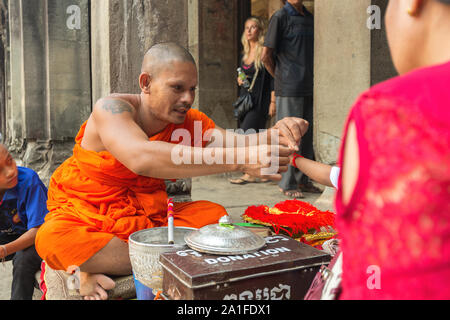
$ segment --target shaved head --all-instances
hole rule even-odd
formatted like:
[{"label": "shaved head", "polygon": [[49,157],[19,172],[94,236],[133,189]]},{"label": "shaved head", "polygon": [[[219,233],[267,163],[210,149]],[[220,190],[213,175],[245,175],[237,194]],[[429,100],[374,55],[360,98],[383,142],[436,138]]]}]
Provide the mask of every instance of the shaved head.
[{"label": "shaved head", "polygon": [[155,77],[163,67],[167,67],[171,62],[188,62],[194,64],[196,67],[196,62],[190,53],[184,48],[178,44],[168,42],[170,43],[165,43],[157,44],[151,47],[147,52],[144,57],[141,72],[146,72]]},{"label": "shaved head", "polygon": [[150,48],[144,56],[141,73],[139,77],[139,84],[141,89],[140,100],[143,112],[147,112],[153,120],[152,125],[159,124],[162,131],[168,124],[180,124],[184,123],[187,113],[194,102],[195,98],[195,94],[198,84],[198,72],[195,61],[191,54],[183,47],[174,43],[161,43]]}]

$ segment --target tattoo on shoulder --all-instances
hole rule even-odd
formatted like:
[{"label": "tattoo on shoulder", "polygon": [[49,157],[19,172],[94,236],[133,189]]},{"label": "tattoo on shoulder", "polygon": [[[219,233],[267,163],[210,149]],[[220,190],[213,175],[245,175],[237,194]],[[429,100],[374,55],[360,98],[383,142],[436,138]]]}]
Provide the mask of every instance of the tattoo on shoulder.
[{"label": "tattoo on shoulder", "polygon": [[133,110],[130,105],[122,101],[116,100],[111,100],[104,102],[102,105],[102,109],[103,109],[112,113],[113,114],[121,114],[125,112],[130,112],[131,114]]}]

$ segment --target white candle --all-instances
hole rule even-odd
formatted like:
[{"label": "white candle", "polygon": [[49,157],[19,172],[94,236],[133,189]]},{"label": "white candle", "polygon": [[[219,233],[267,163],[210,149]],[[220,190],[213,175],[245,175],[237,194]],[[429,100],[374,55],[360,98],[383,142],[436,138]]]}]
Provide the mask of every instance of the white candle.
[{"label": "white candle", "polygon": [[168,243],[170,244],[174,244],[174,227],[173,208],[173,204],[172,199],[169,199],[168,202]]}]

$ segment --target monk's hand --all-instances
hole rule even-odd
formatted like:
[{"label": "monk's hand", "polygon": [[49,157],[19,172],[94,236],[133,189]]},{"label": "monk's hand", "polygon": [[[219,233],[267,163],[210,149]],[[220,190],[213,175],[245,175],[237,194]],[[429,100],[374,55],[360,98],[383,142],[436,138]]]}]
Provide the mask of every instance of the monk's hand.
[{"label": "monk's hand", "polygon": [[300,118],[288,117],[277,122],[275,126],[271,128],[271,132],[275,130],[278,134],[279,144],[286,146],[293,151],[299,151],[299,146],[302,138],[306,133],[308,129],[309,125],[308,121]]},{"label": "monk's hand", "polygon": [[247,148],[245,164],[242,168],[242,171],[252,176],[278,181],[282,179],[281,173],[286,172],[288,169],[290,158],[293,152],[290,148],[280,144],[276,145],[266,145],[252,146]]}]

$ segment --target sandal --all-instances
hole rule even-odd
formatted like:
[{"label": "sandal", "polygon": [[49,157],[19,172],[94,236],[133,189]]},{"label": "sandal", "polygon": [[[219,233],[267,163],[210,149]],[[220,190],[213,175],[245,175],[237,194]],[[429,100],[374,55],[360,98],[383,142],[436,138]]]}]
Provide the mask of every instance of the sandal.
[{"label": "sandal", "polygon": [[304,197],[303,193],[299,190],[284,190],[280,189],[280,193],[281,191],[285,196],[293,199],[304,198]]},{"label": "sandal", "polygon": [[258,182],[256,180],[246,179],[242,177],[241,178],[233,179],[229,179],[229,182],[233,184],[244,185],[250,183],[254,183]]}]

